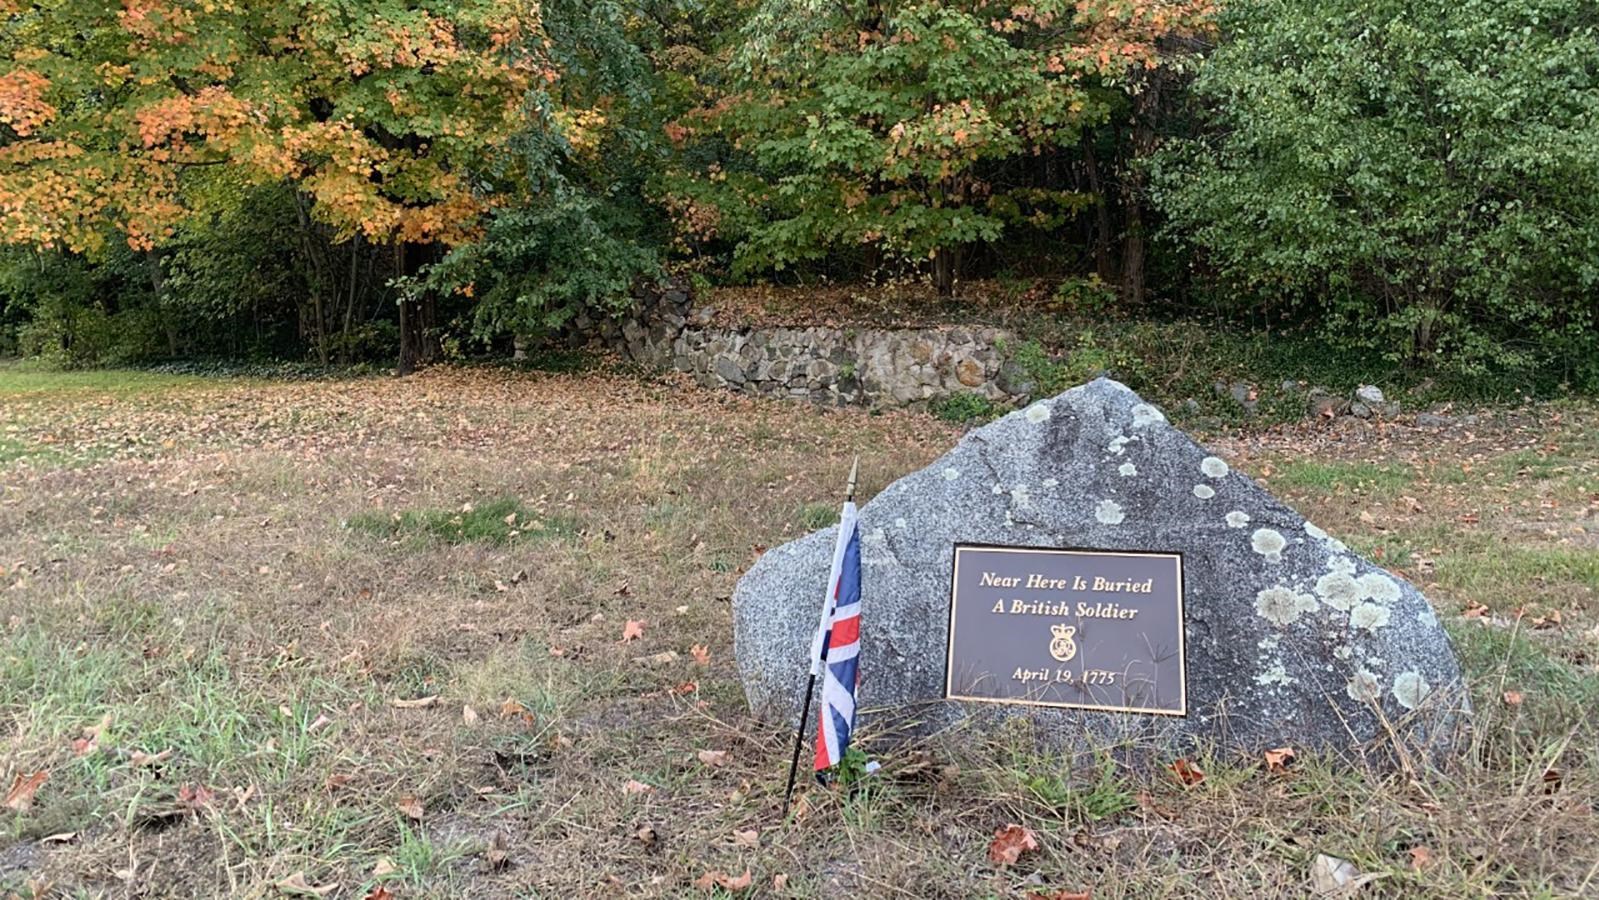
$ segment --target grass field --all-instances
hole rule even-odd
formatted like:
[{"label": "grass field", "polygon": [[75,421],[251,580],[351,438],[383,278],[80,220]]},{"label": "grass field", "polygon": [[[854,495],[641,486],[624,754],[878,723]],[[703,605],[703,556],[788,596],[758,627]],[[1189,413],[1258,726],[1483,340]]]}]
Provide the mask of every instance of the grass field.
[{"label": "grass field", "polygon": [[[1599,405],[1565,404],[1483,412],[1476,424],[1433,431],[1353,422],[1209,436],[1219,452],[1350,544],[1428,588],[1471,674],[1477,720],[1464,756],[1438,770],[1358,771],[1302,750],[1287,772],[1265,772],[1259,759],[1199,758],[1199,783],[1102,764],[1079,772],[1034,755],[1021,731],[960,743],[864,744],[885,767],[852,797],[808,788],[792,820],[780,816],[790,733],[748,718],[733,661],[729,601],[736,578],[762,550],[826,523],[851,454],[862,452],[865,495],[936,458],[960,432],[927,416],[817,410],[609,374],[530,375],[437,369],[406,380],[242,382],[116,372],[62,375],[0,367],[0,792],[0,897],[363,897],[816,896],[825,892],[870,897],[1307,897],[1318,854],[1349,861],[1365,896],[1599,896]],[[1008,867],[987,859],[996,831],[1013,822],[1035,832],[1039,846]]]}]

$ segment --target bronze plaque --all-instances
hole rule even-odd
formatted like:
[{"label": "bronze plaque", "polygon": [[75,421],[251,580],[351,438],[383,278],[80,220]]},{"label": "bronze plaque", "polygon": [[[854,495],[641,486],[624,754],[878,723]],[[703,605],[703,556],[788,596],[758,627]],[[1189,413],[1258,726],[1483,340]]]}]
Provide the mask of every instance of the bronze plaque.
[{"label": "bronze plaque", "polygon": [[946,678],[946,698],[1182,716],[1186,714],[1182,558],[1176,553],[1080,550],[959,544],[955,546]]}]

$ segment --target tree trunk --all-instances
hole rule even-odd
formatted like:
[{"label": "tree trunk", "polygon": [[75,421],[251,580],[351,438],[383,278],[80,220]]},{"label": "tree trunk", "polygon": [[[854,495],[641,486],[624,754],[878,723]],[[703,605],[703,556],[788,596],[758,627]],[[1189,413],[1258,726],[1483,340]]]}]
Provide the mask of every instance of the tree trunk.
[{"label": "tree trunk", "polygon": [[146,262],[151,280],[154,302],[161,311],[161,319],[167,342],[168,354],[170,358],[176,358],[179,354],[179,342],[178,331],[168,311],[162,308],[162,296],[164,288],[164,278],[159,251],[151,250],[146,255]]},{"label": "tree trunk", "polygon": [[1143,89],[1133,94],[1129,145],[1122,175],[1124,218],[1122,297],[1125,302],[1135,307],[1144,305],[1146,298],[1146,270],[1147,239],[1144,213],[1147,199],[1146,178],[1141,163],[1153,154],[1157,138],[1155,119],[1159,109],[1160,80],[1157,72],[1144,80]]},{"label": "tree trunk", "polygon": [[1094,148],[1094,143],[1091,137],[1084,144],[1084,160],[1089,188],[1095,199],[1095,231],[1093,241],[1093,249],[1096,271],[1102,280],[1109,282],[1116,278],[1111,255],[1112,230],[1108,198],[1105,193]]},{"label": "tree trunk", "polygon": [[[397,374],[408,375],[420,367],[436,361],[441,352],[436,331],[436,306],[431,292],[420,296],[401,296],[399,303],[400,344]],[[415,275],[421,265],[420,253],[407,253],[407,245],[402,242],[395,242],[395,267],[396,277]]]},{"label": "tree trunk", "polygon": [[939,297],[946,298],[953,296],[957,275],[955,256],[956,252],[953,248],[942,247],[935,250],[933,260],[933,281]]}]

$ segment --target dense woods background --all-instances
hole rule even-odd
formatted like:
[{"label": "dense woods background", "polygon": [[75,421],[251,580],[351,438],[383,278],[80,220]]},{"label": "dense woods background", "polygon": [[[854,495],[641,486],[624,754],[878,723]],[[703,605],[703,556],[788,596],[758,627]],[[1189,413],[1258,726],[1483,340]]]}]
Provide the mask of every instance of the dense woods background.
[{"label": "dense woods background", "polygon": [[184,357],[395,361],[403,372],[430,360],[502,350],[512,335],[553,330],[578,313],[619,309],[632,283],[674,270],[707,284],[923,281],[930,297],[956,298],[977,278],[1014,286],[1021,299],[1092,317],[1195,318],[1307,336],[1430,371],[1599,388],[1599,8],[1583,0],[1230,0],[1044,0],[1018,4],[955,0],[547,0],[303,0],[266,4],[122,0],[6,1],[0,11],[0,350],[84,365]]}]

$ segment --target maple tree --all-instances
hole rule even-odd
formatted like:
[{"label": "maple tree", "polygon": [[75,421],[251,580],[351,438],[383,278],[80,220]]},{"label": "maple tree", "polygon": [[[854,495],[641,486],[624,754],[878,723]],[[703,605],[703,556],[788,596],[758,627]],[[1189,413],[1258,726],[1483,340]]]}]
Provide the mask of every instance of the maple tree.
[{"label": "maple tree", "polygon": [[853,248],[876,259],[931,260],[934,284],[946,295],[954,288],[964,247],[994,242],[1015,229],[1055,230],[1094,199],[1060,184],[1037,165],[1079,145],[1085,130],[1108,120],[1120,86],[1168,61],[1165,39],[1208,29],[1213,7],[1209,0],[1047,0],[1025,5],[972,0],[820,4],[806,0],[765,0],[750,18],[730,59],[739,75],[671,127],[670,136],[681,145],[703,132],[730,143],[728,150],[665,192],[682,228],[704,235],[745,219],[747,234],[735,257],[743,270],[778,269]]},{"label": "maple tree", "polygon": [[[361,5],[315,0],[265,4],[127,0],[119,8],[88,0],[0,6],[8,25],[0,50],[9,62],[0,76],[0,119],[8,131],[0,148],[0,241],[94,253],[116,232],[134,249],[152,250],[171,238],[182,223],[217,210],[229,197],[217,187],[288,183],[310,200],[309,213],[344,241],[358,237],[392,247],[401,260],[406,247],[453,246],[481,235],[485,216],[514,192],[524,158],[506,151],[513,136],[531,127],[558,132],[580,145],[598,113],[564,107],[552,92],[560,77],[549,61],[538,4],[528,0],[409,0]],[[408,328],[402,304],[402,340],[417,340],[415,322]]]}]

